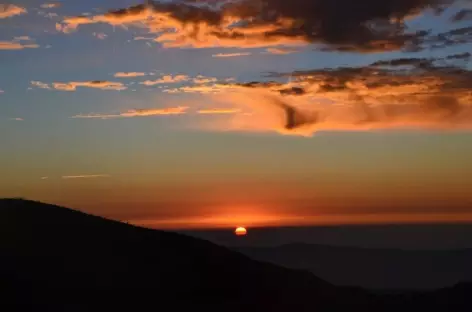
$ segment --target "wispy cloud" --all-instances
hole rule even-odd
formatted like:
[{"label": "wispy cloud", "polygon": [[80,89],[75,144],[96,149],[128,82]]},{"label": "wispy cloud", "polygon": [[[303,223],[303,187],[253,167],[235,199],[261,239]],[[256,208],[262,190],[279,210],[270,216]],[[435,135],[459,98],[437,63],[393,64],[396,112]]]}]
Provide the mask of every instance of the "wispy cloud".
[{"label": "wispy cloud", "polygon": [[14,37],[14,41],[31,41],[32,39],[28,36],[17,36],[19,37]]},{"label": "wispy cloud", "polygon": [[160,78],[155,80],[147,80],[143,82],[139,83],[147,86],[151,86],[159,84],[177,83],[180,82],[186,81],[190,78],[186,75],[174,75],[176,76],[169,75],[165,75]]},{"label": "wispy cloud", "polygon": [[17,121],[24,121],[24,119],[22,118],[17,117],[15,118],[10,118],[10,120]]},{"label": "wispy cloud", "polygon": [[108,35],[102,32],[95,32],[94,31],[93,36],[101,40],[103,40],[107,38],[108,36]]},{"label": "wispy cloud", "polygon": [[139,36],[132,38],[137,41],[144,40],[153,40],[156,38],[152,37]]},{"label": "wispy cloud", "polygon": [[16,50],[31,49],[38,48],[41,47],[37,44],[22,44],[21,42],[17,41],[0,41],[0,50]]},{"label": "wispy cloud", "polygon": [[0,19],[11,17],[27,13],[27,11],[25,8],[21,7],[11,4],[0,4]]},{"label": "wispy cloud", "polygon": [[249,52],[241,52],[239,53],[223,53],[213,54],[212,57],[219,58],[226,58],[233,57],[248,56],[252,54]]},{"label": "wispy cloud", "polygon": [[48,176],[44,176],[39,179],[44,180],[46,180],[50,178]]},{"label": "wispy cloud", "polygon": [[63,176],[60,178],[65,179],[81,179],[98,178],[107,178],[112,176],[108,174],[91,174],[89,175],[69,175]]},{"label": "wispy cloud", "polygon": [[137,77],[146,76],[147,74],[143,72],[118,72],[114,74],[114,77],[119,78],[128,78]]},{"label": "wispy cloud", "polygon": [[194,93],[209,94],[220,93],[224,91],[229,89],[233,89],[238,87],[237,84],[233,84],[227,83],[229,84],[219,83],[213,83],[215,84],[203,85],[184,86],[178,88],[164,89],[163,92],[168,93]]},{"label": "wispy cloud", "polygon": [[5,91],[1,89],[0,90],[0,94],[6,93],[5,92]]},{"label": "wispy cloud", "polygon": [[44,89],[54,89],[62,91],[76,91],[77,88],[80,87],[90,88],[104,90],[112,90],[119,91],[127,89],[127,88],[124,84],[120,82],[102,81],[98,81],[66,82],[54,82],[51,84],[44,83],[39,81],[31,81],[31,85]]},{"label": "wispy cloud", "polygon": [[270,54],[281,55],[285,55],[294,53],[298,52],[298,51],[294,49],[284,48],[278,48],[272,47],[274,48],[268,48],[266,49],[266,53]]},{"label": "wispy cloud", "polygon": [[205,84],[209,83],[216,82],[218,79],[214,77],[208,77],[200,75],[198,75],[198,76],[192,79],[193,83],[198,84]]},{"label": "wispy cloud", "polygon": [[51,89],[51,88],[48,84],[38,81],[30,81],[31,85],[42,89]]},{"label": "wispy cloud", "polygon": [[46,9],[57,8],[61,6],[61,3],[57,2],[53,2],[55,3],[47,3],[41,4],[40,8]]},{"label": "wispy cloud", "polygon": [[140,117],[153,116],[176,115],[184,114],[189,107],[180,106],[178,107],[165,108],[157,109],[134,109],[123,112],[116,114],[94,114],[96,113],[82,115],[82,114],[73,116],[70,118],[81,118],[85,119],[89,118],[94,119],[104,119],[121,118]]},{"label": "wispy cloud", "polygon": [[215,108],[211,108],[213,109],[201,109],[196,112],[199,114],[236,114],[241,112],[243,110],[237,108],[233,109]]}]

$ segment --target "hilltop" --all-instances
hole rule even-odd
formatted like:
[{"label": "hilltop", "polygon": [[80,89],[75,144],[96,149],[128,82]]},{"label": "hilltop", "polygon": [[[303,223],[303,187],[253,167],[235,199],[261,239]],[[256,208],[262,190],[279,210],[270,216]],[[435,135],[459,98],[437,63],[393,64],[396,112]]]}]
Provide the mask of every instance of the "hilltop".
[{"label": "hilltop", "polygon": [[175,233],[142,228],[86,214],[65,208],[26,200],[9,199],[0,201],[0,289],[3,299],[0,303],[0,310],[8,311],[147,311],[152,309],[174,311],[186,309],[199,309],[225,311],[345,311],[356,309],[367,311],[393,311],[400,308],[407,312],[426,309],[439,311],[447,305],[448,311],[462,311],[471,293],[471,286],[466,284],[435,292],[419,294],[412,293],[392,296],[376,295],[360,288],[335,286],[306,271],[289,269],[251,259],[239,253],[206,241]]}]

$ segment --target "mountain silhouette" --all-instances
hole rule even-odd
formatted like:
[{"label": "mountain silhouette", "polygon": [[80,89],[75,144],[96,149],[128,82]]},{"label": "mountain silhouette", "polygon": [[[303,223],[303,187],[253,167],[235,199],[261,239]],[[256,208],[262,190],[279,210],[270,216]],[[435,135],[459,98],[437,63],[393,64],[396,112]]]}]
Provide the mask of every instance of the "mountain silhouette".
[{"label": "mountain silhouette", "polygon": [[179,234],[142,228],[86,214],[68,209],[26,200],[8,199],[0,201],[0,289],[2,296],[0,311],[147,311],[151,310],[180,311],[191,309],[211,311],[345,311],[356,309],[367,311],[443,311],[470,311],[470,298],[472,287],[468,284],[461,284],[454,287],[433,292],[386,295],[374,294],[361,288],[335,286],[306,271],[289,269],[251,259],[239,253],[206,241]]},{"label": "mountain silhouette", "polygon": [[472,249],[440,250],[417,250],[383,249],[318,245],[297,243],[271,247],[239,247],[234,249],[255,259],[272,263],[290,268],[307,270],[320,277],[337,285],[354,285],[374,289],[431,289],[451,286],[459,282],[466,280],[472,281]]}]

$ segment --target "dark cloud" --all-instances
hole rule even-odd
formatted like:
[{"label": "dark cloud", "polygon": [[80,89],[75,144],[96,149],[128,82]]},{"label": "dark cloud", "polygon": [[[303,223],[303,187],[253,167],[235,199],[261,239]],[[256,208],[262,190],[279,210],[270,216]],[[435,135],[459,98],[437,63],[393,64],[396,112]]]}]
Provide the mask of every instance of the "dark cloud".
[{"label": "dark cloud", "polygon": [[432,62],[432,60],[431,59],[421,58],[401,58],[397,59],[384,61],[378,61],[371,64],[371,66],[405,66],[426,67],[430,67]]},{"label": "dark cloud", "polygon": [[472,18],[472,9],[462,9],[454,15],[451,19],[454,22],[458,22],[466,20],[471,20]]},{"label": "dark cloud", "polygon": [[287,36],[303,36],[307,41],[327,44],[341,50],[381,51],[388,50],[398,50],[423,33],[412,33],[408,32],[403,22],[407,18],[429,8],[439,8],[454,1],[430,0],[387,0],[383,1],[373,0],[358,1],[346,0],[294,0],[290,1],[282,0],[248,0],[227,5],[225,9],[229,12],[244,19],[251,19],[247,27],[259,24],[271,24],[284,19],[295,21],[286,27],[282,27],[276,31],[266,35],[277,34],[283,34]]},{"label": "dark cloud", "polygon": [[468,43],[472,41],[472,27],[463,27],[440,33],[422,37],[416,44],[417,50],[430,49],[440,49],[445,48],[450,46],[454,46]]},{"label": "dark cloud", "polygon": [[275,106],[282,109],[284,113],[285,118],[285,122],[283,126],[285,130],[292,131],[302,127],[309,125],[315,125],[318,120],[318,114],[315,112],[305,112],[277,98],[271,98],[269,102]]},{"label": "dark cloud", "polygon": [[450,60],[452,59],[469,60],[472,54],[468,52],[463,53],[451,55],[446,57],[446,59]]},{"label": "dark cloud", "polygon": [[[176,2],[152,2],[110,12],[103,15],[74,17],[65,19],[59,28],[66,32],[72,31],[81,25],[93,23],[108,23],[113,25],[128,24],[136,24],[145,25],[156,36],[155,40],[169,47],[256,47],[275,46],[283,44],[294,44],[313,43],[323,45],[325,50],[369,52],[393,51],[397,50],[418,51],[425,48],[462,42],[468,38],[466,34],[446,33],[433,36],[426,30],[413,31],[408,28],[405,21],[427,10],[440,14],[448,7],[459,0],[364,0],[360,1],[346,0],[251,0],[228,1],[188,0]],[[466,13],[462,13],[458,18],[465,18]]]},{"label": "dark cloud", "polygon": [[472,53],[466,52],[464,53],[455,54],[444,57],[432,58],[402,58],[389,60],[385,60],[377,61],[371,64],[370,67],[394,67],[409,66],[413,67],[417,69],[430,70],[430,71],[437,70],[443,70],[446,66],[446,68],[451,69],[451,67],[459,67],[464,64],[459,63],[462,62],[467,63],[470,59]]}]

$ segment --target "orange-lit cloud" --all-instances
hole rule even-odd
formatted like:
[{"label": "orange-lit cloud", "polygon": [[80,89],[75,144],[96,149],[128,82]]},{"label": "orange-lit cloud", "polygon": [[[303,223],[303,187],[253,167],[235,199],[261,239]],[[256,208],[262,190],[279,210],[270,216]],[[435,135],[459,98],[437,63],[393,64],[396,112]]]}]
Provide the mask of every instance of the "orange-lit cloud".
[{"label": "orange-lit cloud", "polygon": [[198,84],[206,84],[214,82],[216,82],[218,79],[214,77],[208,77],[200,75],[196,76],[198,77],[193,78],[193,83]]},{"label": "orange-lit cloud", "polygon": [[25,8],[21,7],[11,4],[0,4],[0,19],[11,17],[27,13],[27,11]]},{"label": "orange-lit cloud", "polygon": [[108,174],[92,174],[90,175],[71,175],[63,176],[60,178],[65,179],[81,179],[98,178],[107,178],[112,176]]},{"label": "orange-lit cloud", "polygon": [[175,107],[155,109],[134,109],[123,112],[116,114],[96,114],[76,115],[70,118],[81,118],[85,119],[89,118],[96,119],[105,119],[133,117],[159,116],[170,115],[176,115],[185,114],[188,107],[181,106]]},{"label": "orange-lit cloud", "polygon": [[62,91],[76,91],[78,87],[83,87],[96,89],[107,90],[114,90],[118,91],[128,89],[124,84],[119,82],[103,81],[91,81],[73,82],[75,81],[69,82],[54,82],[50,85],[39,81],[31,81],[31,85],[44,89],[54,89]]},{"label": "orange-lit cloud", "polygon": [[219,58],[237,57],[242,56],[248,56],[252,54],[249,52],[241,52],[239,53],[220,53],[212,55],[212,57]]},{"label": "orange-lit cloud", "polygon": [[231,90],[237,88],[237,86],[231,84],[215,83],[214,84],[206,85],[202,84],[202,85],[185,86],[177,88],[168,89],[164,89],[163,92],[170,93],[198,93],[205,94],[220,93],[224,91],[229,89]]},{"label": "orange-lit cloud", "polygon": [[130,78],[137,77],[146,76],[147,74],[143,72],[118,72],[114,74],[114,77],[119,78]]},{"label": "orange-lit cloud", "polygon": [[[230,121],[222,120],[213,125],[215,129],[250,131],[276,131],[286,134],[310,135],[317,131],[386,129],[391,128],[448,129],[472,129],[472,72],[460,67],[463,61],[469,58],[471,54],[465,53],[437,59],[400,59],[387,62],[377,62],[362,68],[343,68],[302,71],[284,74],[271,74],[276,79],[291,77],[291,82],[265,81],[242,83],[223,83],[200,86],[189,86],[168,90],[172,93],[185,92],[201,93],[209,96],[204,101],[215,106],[222,104],[252,112],[248,114],[235,114]],[[410,67],[405,73],[405,66]]]},{"label": "orange-lit cloud", "polygon": [[431,8],[437,9],[438,15],[448,6],[460,0],[443,1],[439,0],[386,0],[381,3],[376,0],[353,1],[349,0],[338,0],[335,5],[331,0],[294,0],[289,3],[285,0],[274,0],[268,1],[252,0],[229,1],[222,3],[210,1],[188,1],[177,2],[152,2],[121,9],[98,15],[69,17],[64,19],[58,26],[58,30],[68,33],[83,25],[101,23],[117,26],[145,28],[155,41],[162,43],[164,47],[190,47],[197,48],[220,47],[235,47],[239,48],[272,47],[283,45],[299,45],[313,43],[325,45],[327,49],[343,51],[374,52],[401,50],[414,51],[438,44],[453,44],[449,37],[456,35],[452,33],[434,37],[426,30],[415,31],[409,29],[405,21],[414,17]]},{"label": "orange-lit cloud", "polygon": [[165,75],[160,78],[155,80],[147,80],[143,82],[139,83],[147,86],[151,86],[159,84],[176,83],[182,82],[187,80],[190,78],[186,75],[174,75],[176,76],[169,75]]},{"label": "orange-lit cloud", "polygon": [[17,50],[30,49],[39,48],[39,45],[37,44],[24,44],[18,41],[0,41],[0,50]]}]

